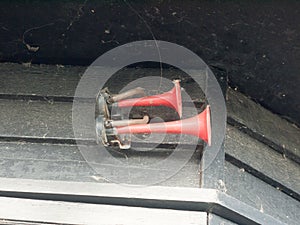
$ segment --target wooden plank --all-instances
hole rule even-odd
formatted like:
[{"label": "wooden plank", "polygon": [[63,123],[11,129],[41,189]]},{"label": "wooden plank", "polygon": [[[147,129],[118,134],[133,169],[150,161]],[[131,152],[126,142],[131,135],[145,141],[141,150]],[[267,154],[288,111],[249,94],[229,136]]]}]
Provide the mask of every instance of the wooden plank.
[{"label": "wooden plank", "polygon": [[170,224],[191,224],[206,225],[207,215],[205,212],[200,212],[160,209],[154,209],[137,207],[102,205],[78,203],[62,202],[35,200],[0,197],[0,217],[5,219],[53,223],[68,224],[106,224],[104,225],[113,224],[146,224]]},{"label": "wooden plank", "polygon": [[251,134],[251,135],[270,146],[277,151],[298,162],[300,158],[300,129],[285,120],[265,109],[259,106],[248,98],[241,94],[233,90],[229,89],[228,100],[227,102],[228,116],[234,120],[229,120],[230,123],[239,127],[247,132],[247,127]]},{"label": "wooden plank", "polygon": [[270,215],[276,218],[285,223],[293,225],[297,225],[299,220],[300,212],[300,202],[292,198],[255,177],[226,161],[225,166],[225,175],[226,193],[239,200],[251,206],[256,208],[262,212]]},{"label": "wooden plank", "polygon": [[[0,78],[3,82],[0,83],[0,98],[27,98],[43,100],[70,101],[74,95],[78,83],[84,72],[87,67],[73,66],[33,65],[27,67],[20,64],[0,63]],[[142,68],[124,68],[113,75],[103,87],[109,87],[112,93],[118,93],[127,84],[137,79],[149,76],[155,76],[160,77],[161,73],[160,69]],[[182,71],[175,69],[163,69],[163,77],[170,80],[177,79],[181,79],[181,86],[186,89],[194,101],[203,101],[204,97],[203,93],[198,85]],[[158,89],[162,92],[167,91],[172,88],[172,84],[160,86],[160,80],[157,78],[157,88],[152,90],[154,86],[153,82],[148,83],[142,82],[141,85],[146,87],[147,94],[157,94]],[[103,68],[102,71],[110,70]]]},{"label": "wooden plank", "polygon": [[[31,138],[39,138],[39,141],[43,142],[53,143],[55,138],[63,142],[69,143],[68,140],[74,140],[71,115],[72,109],[72,104],[67,102],[58,102],[22,101],[0,100],[0,116],[2,123],[0,127],[0,132],[1,136],[11,137],[15,137],[14,142],[20,138],[25,137],[25,139]],[[229,130],[228,133],[231,138],[226,140],[232,140],[226,147],[226,151],[232,154],[248,165],[255,168],[279,183],[283,183],[288,188],[299,193],[299,176],[297,176],[298,167],[293,162],[284,159],[275,152],[264,145],[260,144],[261,147],[254,147],[260,143],[256,141],[249,145],[246,153],[239,153],[242,149],[240,145],[242,142],[249,143],[249,137],[234,131]],[[261,156],[266,158],[271,157],[275,159],[266,165],[262,163],[263,159],[258,164],[255,155],[251,156],[254,150]],[[84,134],[83,138],[90,140],[94,143],[94,130],[87,130],[83,127],[82,133]],[[205,183],[209,186],[221,186],[225,178],[219,177],[220,185],[210,179],[206,179]],[[163,143],[174,144],[178,139],[172,135],[166,138]],[[216,165],[210,167],[212,170],[211,177],[215,176],[218,171],[212,171],[222,165],[216,161]],[[190,137],[186,135],[183,142],[189,145]],[[138,142],[138,146],[147,145],[147,143]],[[196,176],[197,168],[191,176]],[[21,163],[19,168],[23,168],[25,165]],[[199,183],[193,182],[192,185],[195,186]],[[280,170],[276,164],[281,165]],[[158,135],[157,140],[160,140],[160,135]],[[154,137],[153,142],[155,143],[156,139]],[[30,142],[36,140],[29,139]],[[255,149],[250,151],[251,147]],[[62,179],[66,179],[64,176]]]},{"label": "wooden plank", "polygon": [[[20,65],[19,70],[11,75],[13,80],[3,83],[0,90],[8,90],[2,93],[10,93],[13,89],[16,95],[20,94],[27,95],[47,95],[48,91],[52,95],[56,95],[61,98],[62,102],[51,101],[16,101],[0,100],[0,117],[4,126],[0,127],[0,132],[2,136],[11,137],[15,137],[15,141],[19,138],[24,138],[32,142],[36,138],[42,139],[42,141],[52,143],[57,140],[75,144],[75,142],[68,142],[74,140],[71,122],[71,103],[64,102],[63,97],[71,97],[80,76],[83,70],[82,68],[61,68],[50,66],[52,68],[34,66],[27,70],[27,67]],[[293,186],[297,179],[293,180],[293,176],[283,176],[286,171],[277,172],[278,169],[275,169],[276,173],[272,174],[268,174],[268,171],[273,171],[276,166],[274,162],[268,169],[262,172],[275,180],[280,181],[281,178],[285,180],[285,186],[296,191]],[[126,69],[125,72],[127,81],[135,78],[157,73],[157,69],[150,70],[140,69]],[[229,92],[229,110],[239,113],[239,111],[233,111],[230,107],[242,107],[238,105],[245,103],[241,99],[231,97],[234,93]],[[59,82],[63,82],[60,79],[73,81],[64,83],[65,87],[58,90],[52,89],[54,83]],[[87,135],[85,138],[94,140],[94,134],[86,132],[84,128],[83,133]],[[252,102],[253,110],[265,112],[258,105]],[[255,159],[250,162],[245,162],[254,168],[264,169],[259,167],[254,167],[259,165],[254,163]],[[19,93],[16,87],[20,83],[15,80],[26,82],[19,87],[24,91]],[[39,83],[46,85],[38,90]],[[122,88],[121,81],[120,85],[116,86],[116,90]],[[175,142],[172,138],[166,142],[170,143]],[[185,85],[189,84],[190,80],[185,80]],[[115,78],[122,77],[120,72]],[[247,161],[243,158],[239,158],[242,162]],[[244,117],[246,122],[250,118]],[[32,88],[29,84],[35,83]],[[26,74],[24,80],[21,76]],[[58,75],[53,78],[53,73]],[[293,169],[297,169],[295,164]],[[41,70],[44,76],[41,76]],[[237,113],[237,119],[240,116]],[[290,162],[284,166],[290,165]],[[290,130],[291,125],[288,124]],[[271,149],[270,154],[273,154]],[[78,74],[76,76],[76,69]],[[235,121],[236,118],[232,117]]]},{"label": "wooden plank", "polygon": [[2,81],[0,84],[0,95],[18,95],[41,96],[45,97],[48,96],[66,97],[70,97],[74,96],[75,90],[78,83],[80,79],[86,68],[87,67],[69,66],[37,65],[25,66],[21,64],[4,63],[0,63],[0,78]]},{"label": "wooden plank", "polygon": [[[15,131],[15,127],[23,127],[17,120],[10,121],[7,118],[8,124],[6,127],[3,136],[13,138],[16,142],[18,137],[30,137],[31,140],[44,138],[44,141],[59,143],[66,139],[66,143],[72,143],[70,139],[74,139],[70,124],[71,118],[69,117],[62,121],[63,114],[63,110],[71,112],[71,109],[64,106],[60,108],[59,102],[68,102],[72,96],[70,93],[74,93],[76,81],[79,81],[78,71],[80,71],[80,67],[53,67],[50,69],[47,67],[32,65],[31,69],[21,65],[7,64],[3,64],[3,73],[0,69],[0,73],[5,74],[12,70],[12,75],[10,80],[8,80],[2,89],[2,95],[0,92],[0,98],[14,99],[33,100],[49,100],[43,106],[33,103],[30,108],[25,105],[10,103],[13,105],[2,107],[10,110],[13,108],[18,111],[28,111],[32,118],[26,117],[20,120],[27,121],[27,125],[29,125],[29,129],[25,131],[22,128]],[[124,85],[139,78],[143,78],[147,76],[161,76],[159,69],[131,68],[125,68],[113,75],[111,79],[104,85],[110,87],[111,91],[116,93],[120,91]],[[188,75],[177,69],[173,68],[163,69],[163,77],[169,79],[181,79],[181,86],[186,89],[191,97],[198,102],[204,101],[204,95],[200,88]],[[148,113],[154,117],[171,118],[180,119],[170,110],[155,107],[148,109]],[[145,87],[147,94],[157,94],[157,90],[153,90],[153,82],[149,83],[141,82],[140,86]],[[173,86],[171,82],[160,86],[160,79],[156,79],[157,85],[160,89],[160,93],[170,90]],[[87,129],[81,131],[83,139],[94,139],[95,133]],[[63,89],[58,88],[57,94],[53,88],[54,82],[63,83],[65,90],[63,96]],[[184,119],[195,115],[195,113],[191,114],[187,108],[183,107]],[[177,142],[173,137],[168,137],[163,142],[172,144]],[[21,89],[15,81],[20,79],[29,86],[23,84]],[[191,139],[190,137],[186,137],[183,142],[189,144]],[[44,129],[36,128],[39,124],[45,124]],[[40,115],[46,115],[47,121],[40,117]],[[54,112],[51,111],[49,104],[54,106]],[[206,183],[212,182],[212,174]],[[39,86],[39,82],[43,84],[39,87],[31,88],[31,86]],[[187,103],[183,94],[184,106]],[[224,86],[227,79],[222,78]],[[64,81],[69,79],[71,81],[69,84]],[[41,122],[35,124],[36,118]],[[209,167],[215,171],[217,167]],[[40,75],[45,69],[46,71],[42,76]],[[52,112],[47,115],[47,111]],[[51,73],[58,74],[53,76]],[[55,115],[54,119],[51,115]],[[64,125],[67,121],[68,125]],[[220,158],[224,159],[224,155]],[[17,66],[13,71],[14,66]],[[33,113],[29,112],[31,109]],[[23,113],[20,117],[24,116]]]},{"label": "wooden plank", "polygon": [[36,179],[62,180],[83,181],[81,182],[89,181],[93,181],[92,177],[96,175],[91,168],[84,162],[70,162],[66,161],[62,162],[51,161],[39,160],[40,161],[34,160],[6,159],[1,159],[0,162],[1,171],[0,176],[3,177],[19,178]]},{"label": "wooden plank", "polygon": [[58,103],[42,102],[20,101],[0,100],[0,120],[3,121],[0,127],[0,132],[1,136],[22,136],[39,137],[64,138],[73,138],[72,123],[72,103]]},{"label": "wooden plank", "polygon": [[[89,176],[84,178],[81,173],[77,174],[77,180],[74,175],[82,166],[74,163],[72,167],[68,167],[67,172],[63,170],[62,165],[67,168],[68,164],[68,160],[80,160],[81,156],[78,152],[74,153],[74,150],[68,146],[56,145],[50,145],[50,146],[38,144],[2,143],[1,154],[2,158],[8,158],[11,153],[11,157],[20,156],[24,153],[24,163],[26,167],[21,168],[17,168],[16,174],[20,174],[20,170],[28,172],[24,172],[18,177],[23,178],[66,180],[77,181],[95,181],[92,177],[97,177],[97,174],[82,173]],[[174,186],[189,186],[198,187],[198,176],[195,172],[196,168],[190,168],[186,167],[172,178],[161,185]],[[247,201],[254,199],[255,205],[256,207],[259,199],[264,206],[265,203],[271,212],[272,208],[268,205],[273,203],[268,203],[269,198],[265,197],[260,193],[257,197],[255,190],[254,190],[241,200],[247,199]],[[41,161],[47,159],[47,158],[53,160],[48,162],[48,165],[54,166],[58,170],[49,170],[46,166],[44,171],[40,171],[41,165],[35,161],[31,165],[30,161],[34,157],[36,157],[37,161]],[[243,185],[241,181],[245,181],[246,180],[241,178],[238,180],[233,180],[236,190],[230,190],[231,195],[235,196],[239,193],[241,197],[245,196],[240,192],[234,194],[233,191],[239,190]],[[226,173],[226,183],[227,191],[232,184],[230,175],[231,176],[242,170],[235,169],[238,171],[233,171]],[[291,207],[296,207],[293,202],[284,198],[277,189],[273,197],[280,199],[287,204],[291,204]],[[258,183],[263,183],[263,182],[253,178],[246,181],[254,183],[249,187],[250,189]],[[54,165],[52,161],[65,159],[65,161],[58,162]],[[98,176],[99,180],[96,182],[105,182],[105,180],[101,180],[101,176]],[[269,186],[265,184],[257,187],[267,187]],[[195,174],[194,179],[191,179],[191,174]],[[70,176],[63,177],[64,173]],[[4,171],[3,167],[2,165],[0,171]],[[37,177],[38,171],[41,176]],[[71,150],[68,152],[68,147]],[[17,157],[15,160],[19,160]],[[28,161],[25,161],[27,157]],[[279,208],[278,210],[284,210]],[[185,169],[188,170],[184,172]],[[267,198],[265,201],[264,198]]]},{"label": "wooden plank", "polygon": [[[2,141],[19,141],[24,145],[23,141],[34,142],[41,142],[41,145],[29,145],[28,150],[37,148],[37,151],[45,150],[49,152],[53,151],[52,156],[56,151],[57,145],[53,145],[55,140],[59,140],[63,143],[70,144],[69,141],[74,140],[71,118],[72,104],[67,102],[58,102],[24,101],[18,100],[14,101],[8,100],[0,100],[1,109],[0,117],[3,122],[0,132]],[[8,158],[4,158],[1,162],[3,168],[1,176],[6,177],[24,177],[36,179],[50,179],[83,181],[95,179],[106,180],[100,175],[95,177],[95,173],[83,162],[72,159],[64,161],[44,159],[36,159],[35,153],[30,155],[34,158],[26,158],[26,151],[19,154],[16,159],[14,154]],[[165,138],[163,142],[155,152],[148,150],[158,143],[161,143],[161,135],[157,134],[155,138],[151,138],[151,143],[140,140],[132,145],[139,148],[142,152],[127,151],[118,155],[112,152],[113,155],[118,157],[123,160],[126,166],[119,168],[121,171],[128,170],[130,165],[139,167],[137,168],[131,168],[135,174],[139,174],[140,177],[147,181],[145,174],[152,175],[139,165],[150,165],[165,158],[172,150],[161,149],[165,144],[167,148],[174,148],[178,142],[178,135],[170,135]],[[202,148],[200,144],[196,157],[192,159],[192,163],[184,166],[182,170],[170,179],[165,181],[165,185],[176,186],[188,186],[199,187],[200,178],[199,171],[200,157]],[[90,143],[95,145],[95,136],[94,129],[87,129],[82,126],[82,138],[92,141]],[[184,139],[187,146],[183,147],[182,151],[189,150],[191,141],[197,139],[189,136]],[[107,165],[107,170],[117,167],[114,165]],[[8,144],[5,142],[2,148],[7,148]],[[72,151],[76,148],[71,146],[68,151]],[[173,162],[182,165],[182,159],[177,162]],[[24,146],[19,145],[18,149],[24,149]],[[31,174],[26,171],[33,171]],[[116,174],[115,178],[120,175]],[[72,169],[73,165],[76,169]]]},{"label": "wooden plank", "polygon": [[[62,145],[43,143],[26,143],[0,142],[0,177],[51,180],[57,180],[89,182],[108,182],[106,177],[94,171],[91,167],[85,160],[76,146],[68,145]],[[122,162],[120,165],[108,164],[102,165],[108,168],[119,168],[120,171],[127,170],[132,166],[133,176],[139,176],[144,173],[145,182],[147,183],[148,174],[151,177],[151,170],[145,168],[163,160],[172,153],[172,150],[164,149],[156,149],[151,151],[141,148],[140,152],[136,151],[128,151],[110,150],[112,156]],[[180,170],[167,180],[163,180],[160,184],[166,186],[199,187],[199,180],[200,150],[195,152],[191,158]],[[174,157],[172,162],[180,164],[179,159]],[[153,170],[157,169],[154,166]]]},{"label": "wooden plank", "polygon": [[[226,145],[226,153],[240,161],[267,177],[258,177],[263,180],[268,178],[273,180],[273,185],[278,188],[282,189],[286,189],[287,194],[294,195],[299,195],[300,191],[300,172],[299,165],[293,161],[287,158],[285,158],[280,154],[274,151],[267,146],[256,140],[250,137],[232,126],[227,126]],[[272,181],[265,180],[265,182],[269,182],[272,183]],[[281,186],[276,186],[276,184]],[[296,198],[299,199],[299,196]],[[241,164],[241,168],[243,167]]]},{"label": "wooden plank", "polygon": [[209,213],[208,216],[208,224],[206,225],[237,225],[237,223],[235,223],[221,217],[211,213]]},{"label": "wooden plank", "polygon": [[117,184],[103,184],[70,182],[48,181],[27,180],[17,179],[8,179],[0,178],[0,196],[5,197],[41,200],[58,200],[68,202],[102,204],[152,208],[164,208],[177,210],[209,212],[213,213],[232,221],[247,225],[270,224],[283,224],[282,222],[266,214],[262,213],[258,210],[222,192],[213,189],[172,187],[148,186],[119,185]]},{"label": "wooden plank", "polygon": [[223,190],[224,186],[224,162],[225,160],[224,145],[222,145],[221,148],[217,154],[218,155],[214,155],[214,154],[207,151],[203,151],[203,156],[201,160],[201,188],[211,188],[216,189]]},{"label": "wooden plank", "polygon": [[[0,136],[9,137],[24,137],[50,139],[74,139],[74,136],[72,124],[72,103],[68,102],[49,102],[16,100],[14,101],[1,99],[0,102],[0,120],[3,121],[0,127]],[[90,120],[86,117],[82,119],[81,124],[84,124],[80,127],[81,139],[95,140],[95,128],[88,126]],[[174,119],[175,112],[165,108],[159,112],[153,112],[155,111],[150,109],[151,117],[160,117],[163,119]],[[185,118],[195,114],[194,110],[189,110],[189,107],[185,107]],[[91,103],[79,103],[81,108],[95,106]],[[176,139],[176,135],[170,135],[170,143]],[[187,137],[185,143],[191,143],[192,139]],[[161,139],[161,135],[157,134],[153,134],[159,140]]]},{"label": "wooden plank", "polygon": [[[65,66],[65,67],[46,65],[33,65],[29,67],[17,64],[0,63],[0,78],[4,81],[0,85],[0,98],[8,98],[8,94],[12,98],[18,96],[25,99],[35,99],[53,101],[71,101],[77,84],[86,67]],[[227,96],[228,100],[227,105],[230,123],[250,132],[252,136],[262,141],[276,150],[300,163],[300,152],[299,148],[300,144],[299,140],[300,132],[298,128],[293,126],[286,121],[268,111],[244,96],[236,92],[229,89]],[[152,75],[156,76],[160,75],[160,69],[130,68],[125,68],[118,72],[108,81],[107,85],[117,92],[122,88],[124,84],[138,78]],[[177,77],[182,79],[182,85],[187,90],[194,101],[203,101],[203,93],[186,75],[178,70],[172,69],[164,69],[163,73],[165,77],[172,79]]]}]

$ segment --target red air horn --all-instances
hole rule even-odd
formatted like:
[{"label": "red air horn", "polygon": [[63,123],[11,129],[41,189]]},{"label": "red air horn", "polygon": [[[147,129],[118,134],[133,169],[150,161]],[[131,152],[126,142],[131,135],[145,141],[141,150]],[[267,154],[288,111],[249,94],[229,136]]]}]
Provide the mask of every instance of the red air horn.
[{"label": "red air horn", "polygon": [[211,143],[211,135],[210,112],[210,108],[208,105],[205,110],[201,113],[196,116],[187,119],[181,120],[162,123],[142,124],[137,124],[117,127],[113,128],[113,133],[117,135],[120,134],[129,134],[147,133],[145,134],[154,133],[185,134],[192,135],[197,137],[205,141],[209,146]]},{"label": "red air horn", "polygon": [[164,106],[169,107],[175,109],[180,117],[181,119],[182,115],[182,106],[180,82],[179,80],[173,80],[174,86],[175,87],[171,90],[162,94],[140,98],[136,98],[123,100],[117,102],[117,106],[121,108],[127,107],[140,106]]},{"label": "red air horn", "polygon": [[106,146],[111,146],[117,144],[122,149],[126,149],[130,148],[130,135],[133,134],[146,133],[144,134],[156,133],[183,134],[192,135],[204,140],[209,146],[211,143],[211,132],[210,109],[208,105],[203,112],[193,117],[181,120],[159,123],[152,123],[148,124],[149,120],[149,116],[145,116],[141,119],[117,120],[112,120],[111,117],[108,105],[116,101],[118,107],[151,106],[156,106],[163,105],[175,109],[181,117],[182,113],[181,93],[180,89],[179,80],[175,80],[173,89],[163,94],[140,98],[128,99],[122,100],[139,92],[140,94],[143,89],[137,88],[111,97],[107,89],[101,91],[97,98],[97,103],[98,115],[96,115],[96,123],[97,143],[101,142]]}]

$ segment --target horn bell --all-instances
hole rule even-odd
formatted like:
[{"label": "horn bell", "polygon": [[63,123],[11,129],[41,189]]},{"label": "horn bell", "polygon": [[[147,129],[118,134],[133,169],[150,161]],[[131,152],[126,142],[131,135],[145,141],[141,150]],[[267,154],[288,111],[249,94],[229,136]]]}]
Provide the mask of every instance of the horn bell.
[{"label": "horn bell", "polygon": [[161,123],[143,124],[139,124],[120,127],[114,127],[116,134],[125,134],[132,133],[130,134],[147,133],[158,133],[181,134],[186,134],[195,136],[201,139],[206,142],[210,147],[211,143],[211,131],[210,110],[210,106],[208,105],[203,112],[193,117],[181,120]]},{"label": "horn bell", "polygon": [[169,91],[162,94],[150,96],[139,98],[135,98],[122,100],[117,102],[117,106],[121,108],[137,106],[165,106],[171,108],[173,108],[178,114],[181,119],[182,115],[182,103],[181,92],[180,81],[178,80],[174,80],[173,83],[174,83],[174,87]]}]

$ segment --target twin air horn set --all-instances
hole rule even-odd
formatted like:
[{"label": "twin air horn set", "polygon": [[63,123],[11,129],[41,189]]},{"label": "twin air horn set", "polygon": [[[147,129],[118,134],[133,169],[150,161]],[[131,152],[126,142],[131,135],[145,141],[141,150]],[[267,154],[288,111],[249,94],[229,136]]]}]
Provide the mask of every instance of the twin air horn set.
[{"label": "twin air horn set", "polygon": [[174,121],[155,123],[149,123],[149,116],[145,115],[142,119],[122,119],[121,115],[116,120],[112,114],[112,106],[119,108],[126,108],[142,106],[163,106],[175,109],[181,119],[182,117],[182,110],[181,89],[179,80],[173,80],[174,87],[169,91],[159,95],[148,96],[140,98],[129,98],[133,96],[144,93],[144,89],[139,87],[116,95],[112,95],[107,88],[102,89],[97,96],[96,103],[96,127],[97,143],[101,143],[105,146],[119,146],[120,149],[129,149],[131,146],[131,134],[147,134],[156,133],[179,134],[184,134],[196,136],[204,141],[209,145],[211,144],[211,134],[210,113],[210,109],[209,105],[198,115],[185,119]]}]

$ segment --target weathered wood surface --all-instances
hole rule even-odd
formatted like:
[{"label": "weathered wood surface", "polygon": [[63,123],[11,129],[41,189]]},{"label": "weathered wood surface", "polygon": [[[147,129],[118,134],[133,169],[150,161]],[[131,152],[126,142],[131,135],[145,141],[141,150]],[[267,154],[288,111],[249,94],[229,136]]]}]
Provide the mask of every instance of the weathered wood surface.
[{"label": "weathered wood surface", "polygon": [[[83,71],[82,67],[71,67],[35,66],[28,68],[21,65],[18,71],[12,72],[9,64],[0,69],[0,77],[4,82],[0,82],[0,177],[7,177],[58,180],[108,182],[100,175],[95,173],[84,160],[75,144],[72,126],[72,98],[77,84]],[[286,121],[264,109],[249,99],[238,93],[230,90],[227,96],[228,100],[229,124],[225,144],[226,159],[225,178],[221,178],[216,185],[222,190],[227,190],[227,193],[289,224],[297,224],[290,221],[296,221],[299,216],[299,184],[299,133],[299,129]],[[200,187],[200,176],[199,171],[201,151],[202,147],[199,144],[199,149],[181,171],[171,178],[159,185],[173,186]],[[129,160],[136,165],[140,162],[151,163],[161,159],[171,153],[160,145],[156,152],[146,153],[130,151],[120,154],[112,150],[112,154],[122,160]],[[189,80],[183,80],[183,84],[187,87],[195,101],[203,101],[203,93],[198,93],[196,89],[192,89],[193,85]],[[82,137],[90,143],[94,143],[94,134],[83,127],[81,132],[87,135]],[[128,69],[127,73],[133,76],[148,74],[144,69],[137,70]],[[172,146],[177,140],[176,136],[171,135],[162,143]],[[175,114],[163,110],[163,115],[173,119]],[[188,117],[192,114],[187,105],[184,116]],[[187,135],[185,144],[189,144],[189,139]],[[141,148],[147,149],[147,145],[143,146],[141,142]],[[117,91],[123,86],[115,86]],[[62,84],[57,86],[53,89],[54,84]],[[48,71],[48,73],[41,73],[41,71]],[[175,73],[170,73],[171,77]]]},{"label": "weathered wood surface", "polygon": [[209,213],[208,216],[208,224],[206,225],[237,225],[236,223],[232,222],[221,217],[211,213]]},{"label": "weathered wood surface", "polygon": [[[118,206],[98,204],[89,204],[52,201],[48,201],[0,197],[0,217],[10,220],[37,221],[50,223],[67,224],[93,224],[97,225],[101,224],[105,225],[110,224],[126,224],[130,225],[151,224],[160,224],[163,220],[165,224],[176,224],[180,225],[185,224],[191,224],[206,225],[207,217],[207,213],[203,212],[184,211],[176,210],[146,208],[138,207]],[[11,224],[15,224],[13,221]]]},{"label": "weathered wood surface", "polygon": [[[71,140],[75,140],[72,124],[72,103],[68,102],[54,102],[42,101],[20,100],[10,101],[12,100],[0,100],[0,120],[2,121],[2,125],[0,128],[0,138],[8,137],[17,140],[18,138],[23,139],[29,138],[34,139],[43,139],[41,141],[49,142],[59,140],[66,143],[70,143]],[[81,135],[80,139],[95,142],[94,123],[91,127],[87,125],[80,127],[80,131]],[[176,113],[172,110],[165,108],[160,112],[154,112],[154,109],[150,109],[150,114],[152,118],[157,117],[173,119],[176,118]],[[167,135],[164,143],[174,144],[178,137],[178,135]],[[184,111],[187,117],[195,115],[195,110],[191,109],[190,111],[188,107]],[[185,135],[186,137],[183,144],[188,144],[196,138]],[[81,107],[94,107],[94,104],[84,103],[79,103]],[[156,139],[161,140],[161,135],[155,133],[153,140],[154,144]],[[81,124],[88,124],[90,123],[83,120]],[[84,119],[88,121],[88,118],[81,118]],[[140,142],[144,142],[141,139]]]},{"label": "weathered wood surface", "polygon": [[[197,54],[212,67],[227,74],[232,85],[277,112],[290,117],[300,124],[299,109],[299,58],[300,54],[299,41],[300,20],[299,11],[300,5],[298,1],[232,1],[228,2],[187,0],[183,1],[141,1],[137,2],[125,1],[54,1],[15,1],[0,1],[1,34],[0,39],[0,61],[5,61],[60,64],[87,65],[105,52],[113,48],[132,41],[155,39],[173,42],[188,48]],[[289,110],[284,109],[289,106]]]},{"label": "weathered wood surface", "polygon": [[250,205],[260,210],[260,211],[270,215],[288,224],[296,225],[299,223],[300,209],[300,202],[292,198],[273,187],[261,180],[251,175],[244,170],[237,167],[226,161],[225,168],[225,177],[226,193]]},{"label": "weathered wood surface", "polygon": [[[63,67],[57,66],[35,65],[28,67],[20,65],[6,63],[0,65],[0,77],[4,82],[0,82],[0,98],[12,98],[48,100],[49,102],[56,101],[71,101],[80,78],[86,67],[73,67],[67,66]],[[278,116],[271,113],[244,96],[236,92],[229,89],[227,96],[227,105],[229,117],[229,122],[233,125],[239,126],[242,130],[244,126],[248,127],[247,132],[254,136],[281,153],[299,162],[300,152],[299,146],[300,134],[299,129]],[[193,101],[203,101],[203,94],[187,76],[178,70],[171,70],[165,69],[163,72],[164,76],[171,78],[183,78],[182,85],[188,92]],[[160,75],[160,70],[154,69],[135,69],[129,68],[118,72],[115,76],[116,79],[123,79],[127,82],[135,78],[142,77],[146,75]],[[115,83],[112,79],[107,85],[113,87],[117,91],[122,88],[122,82]],[[219,81],[227,79],[221,76]]]},{"label": "weathered wood surface", "polygon": [[[0,177],[51,180],[80,181],[83,182],[109,182],[107,178],[93,170],[91,166],[86,162],[76,145],[69,145],[42,143],[28,143],[0,142]],[[121,170],[125,170],[129,166],[134,166],[136,170],[136,176],[145,171],[143,166],[154,164],[158,161],[163,159],[171,154],[173,150],[161,149],[158,148],[150,152],[146,149],[140,148],[141,152],[133,151],[125,151],[111,150],[110,152],[114,157],[122,162],[123,167],[119,166]],[[186,165],[177,173],[169,179],[164,181],[159,185],[167,186],[200,187],[200,176],[199,171],[200,157],[201,151],[197,150]],[[147,183],[147,176],[146,172],[144,178]],[[116,165],[105,165],[113,167]]]},{"label": "weathered wood surface", "polygon": [[58,103],[22,101],[0,100],[0,115],[2,123],[0,128],[1,132],[1,136],[15,136],[42,137],[63,138],[65,139],[73,137],[72,124],[72,103]]},{"label": "weathered wood surface", "polygon": [[[287,191],[288,194],[293,195],[299,195],[300,191],[300,172],[299,165],[293,161],[272,150],[272,149],[258,141],[252,138],[235,128],[229,125],[227,128],[227,132],[225,146],[226,153],[231,156],[242,162],[243,164],[239,165],[242,169],[244,163],[251,168],[249,172],[255,173],[254,169],[262,174],[255,174],[261,179],[265,179],[265,182],[272,184],[276,188],[282,189],[283,187],[288,189],[292,192]],[[299,199],[299,196],[296,197]]]},{"label": "weathered wood surface", "polygon": [[[73,97],[78,84],[87,67],[71,66],[36,65],[32,65],[29,67],[17,64],[5,63],[0,63],[0,78],[3,82],[0,83],[0,98],[23,98],[46,100],[55,98],[56,101],[69,101]],[[112,76],[103,87],[109,87],[112,93],[118,93],[125,85],[134,80],[148,76],[153,76],[160,77],[161,75],[165,78],[172,80],[177,79],[181,79],[181,86],[186,89],[194,101],[200,101],[204,100],[204,96],[199,86],[194,83],[190,77],[180,70],[174,68],[172,69],[164,69],[161,71],[160,69],[142,68],[123,68]],[[171,86],[160,86],[158,81],[155,89],[146,94],[154,94],[159,88],[161,92],[168,91]],[[226,81],[226,75],[219,75],[220,80]],[[103,68],[100,70],[105,73],[111,70]],[[143,85],[149,85],[153,89],[154,84],[140,83]]]},{"label": "weathered wood surface", "polygon": [[229,89],[228,94],[228,99],[227,104],[228,116],[234,121],[229,120],[230,123],[239,127],[250,133],[261,141],[270,146],[275,150],[292,159],[300,163],[300,129],[285,120],[265,109],[236,91]]},{"label": "weathered wood surface", "polygon": [[214,189],[172,187],[150,186],[139,186],[111,184],[103,184],[75,182],[47,181],[35,180],[1,178],[0,189],[2,197],[22,198],[36,200],[50,200],[59,199],[63,202],[103,204],[111,205],[153,208],[164,208],[178,210],[208,212],[216,214],[227,219],[238,223],[247,225],[268,224],[274,224],[283,225],[284,223],[274,217],[262,213],[258,210],[224,193]]},{"label": "weathered wood surface", "polygon": [[70,97],[74,96],[74,92],[79,81],[86,68],[87,67],[65,66],[64,67],[49,65],[33,65],[29,67],[24,66],[20,64],[2,63],[0,65],[0,80],[2,81],[0,84],[0,94],[15,95],[44,96],[42,97],[53,96],[57,96]]},{"label": "weathered wood surface", "polygon": [[[58,140],[62,143],[70,143],[71,140],[74,143],[74,136],[72,126],[72,119],[71,115],[72,111],[72,103],[70,102],[42,101],[22,100],[4,100],[0,100],[0,116],[2,123],[0,130],[1,136],[10,137],[15,141],[19,139],[23,140],[27,138],[33,138],[31,141],[48,142],[54,142]],[[235,151],[234,157],[257,169],[261,170],[266,175],[270,176],[271,171],[282,171],[280,172],[275,172],[271,177],[274,181],[280,182],[288,188],[299,193],[299,189],[297,167],[294,163],[289,160],[281,160],[281,169],[274,163],[270,162],[270,167],[260,166],[258,169],[257,165],[263,165],[255,162],[258,160],[247,157],[244,157],[243,144],[251,140],[245,136],[237,143],[236,132],[230,132],[227,134],[234,136],[228,141],[228,151]],[[93,141],[95,136],[94,130],[87,130],[83,128],[82,133],[86,135],[82,137],[92,141]],[[267,160],[273,155],[277,155],[277,153],[272,153],[273,150],[269,149],[270,156],[264,151],[258,153],[262,159],[262,161]],[[171,137],[164,142],[166,143],[171,143],[175,141],[174,137]],[[278,163],[281,157],[279,154],[276,158]],[[189,117],[187,109],[184,116]],[[290,125],[288,129],[297,129]],[[251,149],[255,145],[253,142],[252,146],[247,146]],[[189,139],[187,139],[185,143],[189,144]],[[288,173],[293,175],[288,176],[284,176]],[[234,92],[228,97],[234,96]],[[259,106],[254,105],[255,109]],[[251,154],[249,149],[246,151]],[[53,83],[49,83],[50,87]],[[238,105],[241,102],[237,101]],[[252,162],[255,166],[251,165]],[[29,91],[31,89],[25,89]],[[68,91],[66,88],[66,94]],[[291,172],[295,169],[295,172]],[[230,113],[234,116],[235,114]],[[283,167],[287,170],[282,169]]]},{"label": "weathered wood surface", "polygon": [[[37,139],[41,142],[47,142],[51,143],[57,139],[68,144],[70,140],[75,141],[72,126],[72,119],[71,115],[72,109],[72,103],[37,101],[22,101],[0,100],[0,116],[2,123],[0,130],[1,136],[12,137],[14,141],[29,138]],[[255,169],[261,172],[275,181],[283,185],[294,192],[299,193],[299,174],[298,169],[299,165],[288,159],[286,159],[281,155],[266,146],[229,126],[226,143],[226,152],[230,154]],[[93,143],[95,136],[93,129],[86,130],[83,128],[82,133],[87,135],[82,137]],[[171,135],[166,138],[164,143],[175,144],[177,139],[175,136]],[[189,138],[187,135],[184,143],[189,144]]]},{"label": "weathered wood surface", "polygon": [[[47,142],[51,143],[58,140],[62,143],[70,143],[71,140],[75,144],[72,126],[72,102],[30,101],[26,100],[22,101],[0,100],[0,116],[2,123],[0,130],[1,136],[10,137],[15,141],[19,139],[22,140],[31,138],[36,142]],[[250,138],[233,129],[234,130],[228,132],[226,151],[253,168],[260,171],[269,177],[285,186],[289,189],[299,193],[299,176],[296,164],[290,160],[286,159],[266,146]],[[91,144],[95,139],[94,129],[85,129],[83,126],[82,130],[83,138],[91,141]],[[176,143],[177,138],[171,135],[163,143]],[[269,151],[263,150],[258,147],[259,144]],[[186,135],[186,144],[189,144],[189,137]],[[261,162],[268,160],[268,166]],[[256,155],[253,154],[256,149]],[[262,160],[258,162],[257,158]],[[289,177],[285,175],[290,174]]]}]

